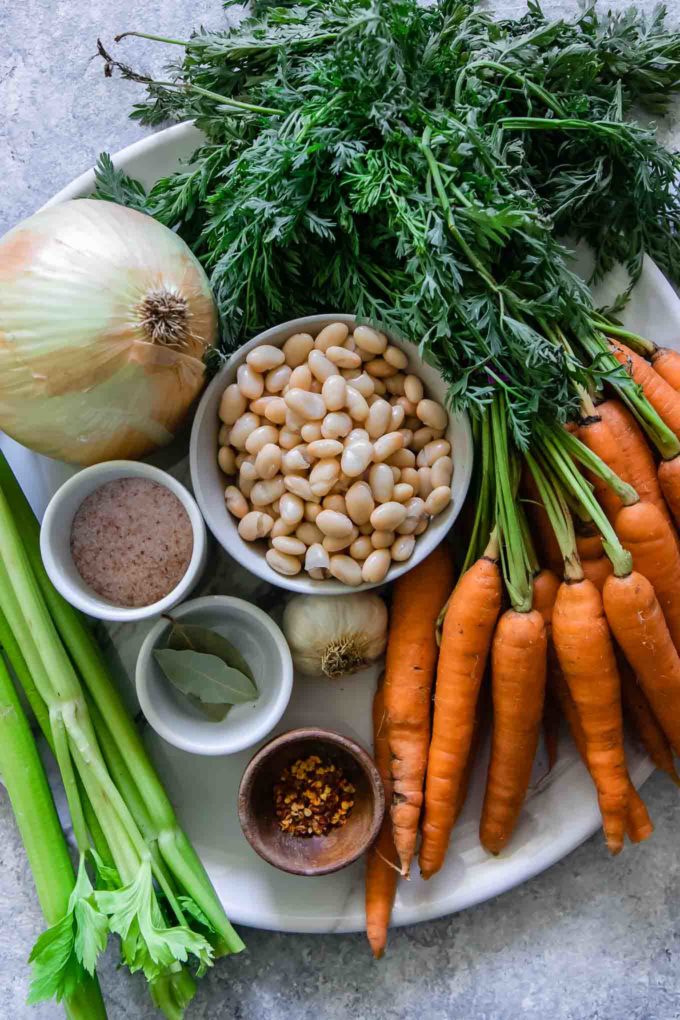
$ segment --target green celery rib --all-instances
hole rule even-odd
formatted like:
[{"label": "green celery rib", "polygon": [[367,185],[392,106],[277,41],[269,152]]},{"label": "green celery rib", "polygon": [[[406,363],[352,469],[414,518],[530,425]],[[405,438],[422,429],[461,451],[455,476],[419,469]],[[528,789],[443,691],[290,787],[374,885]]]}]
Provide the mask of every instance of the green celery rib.
[{"label": "green celery rib", "polygon": [[[64,916],[75,881],[73,869],[47,780],[30,729],[4,661],[0,656],[0,769],[28,857],[40,905],[48,925],[54,925]],[[64,1005],[69,1020],[106,1020],[106,1012],[97,981],[88,979]]]}]

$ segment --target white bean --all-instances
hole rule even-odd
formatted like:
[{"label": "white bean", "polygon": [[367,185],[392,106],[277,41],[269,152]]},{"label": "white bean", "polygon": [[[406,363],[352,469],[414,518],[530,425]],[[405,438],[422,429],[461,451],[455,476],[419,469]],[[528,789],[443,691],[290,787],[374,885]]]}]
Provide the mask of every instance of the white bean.
[{"label": "white bean", "polygon": [[226,507],[230,513],[239,519],[245,517],[249,510],[248,503],[239,489],[235,486],[228,486],[224,494]]},{"label": "white bean", "polygon": [[313,570],[320,570],[327,571],[329,566],[330,558],[326,549],[319,543],[314,543],[307,548],[305,556],[305,570],[309,572]]},{"label": "white bean", "polygon": [[386,503],[392,499],[394,484],[394,479],[390,467],[385,464],[376,464],[371,467],[369,474],[369,482],[372,492],[374,498],[377,503]]},{"label": "white bean", "polygon": [[258,416],[250,412],[246,412],[238,418],[232,427],[230,434],[230,442],[232,446],[241,451],[245,449],[246,441],[248,437],[254,430],[260,426],[261,420]]},{"label": "white bean", "polygon": [[322,386],[322,396],[328,411],[339,411],[344,407],[346,400],[347,382],[340,374],[326,379]]},{"label": "white bean", "polygon": [[324,497],[322,501],[322,508],[334,510],[341,513],[346,514],[347,510],[346,504],[344,496],[338,493],[333,493]]},{"label": "white bean", "polygon": [[289,385],[291,374],[291,368],[284,364],[270,370],[265,377],[265,388],[268,393],[273,394],[281,393]]},{"label": "white bean", "polygon": [[254,484],[250,494],[250,500],[255,507],[266,506],[281,498],[285,491],[284,478],[280,475],[271,479],[259,481]]},{"label": "white bean", "polygon": [[299,445],[283,454],[281,463],[283,475],[286,475],[308,471],[311,465],[311,459],[308,452],[308,447],[303,445]]},{"label": "white bean", "polygon": [[296,538],[289,535],[285,536],[280,535],[272,538],[272,546],[279,551],[289,555],[300,557],[305,555],[307,548],[303,542]]},{"label": "white bean", "polygon": [[361,376],[362,372],[358,369],[341,369],[340,375],[348,382],[357,379]]},{"label": "white bean", "polygon": [[386,335],[365,325],[355,326],[353,335],[355,343],[361,350],[374,355],[383,353],[386,349],[388,344]]},{"label": "white bean", "polygon": [[279,430],[271,425],[263,425],[253,430],[248,436],[245,443],[245,447],[248,453],[256,456],[262,449],[266,445],[276,444],[278,440]]},{"label": "white bean", "polygon": [[250,542],[255,541],[268,535],[271,530],[274,523],[273,519],[269,514],[258,511],[249,511],[240,521],[238,527],[238,533],[243,540]]},{"label": "white bean", "polygon": [[366,370],[371,377],[375,379],[385,380],[397,374],[398,370],[382,358],[376,358],[366,364]]},{"label": "white bean", "polygon": [[309,477],[309,481],[312,493],[318,497],[322,497],[328,494],[333,487],[339,476],[340,472],[340,465],[336,458],[327,458],[317,462],[311,470]]},{"label": "white bean", "polygon": [[310,391],[312,384],[312,374],[308,365],[304,364],[299,366],[292,371],[288,383],[290,389],[296,388]]},{"label": "white bean", "polygon": [[417,411],[417,416],[425,425],[437,430],[445,429],[448,424],[448,415],[445,409],[438,403],[430,399],[422,399],[418,402]]},{"label": "white bean", "polygon": [[309,443],[306,449],[309,456],[314,458],[323,459],[340,456],[343,450],[343,446],[338,440],[330,439],[320,439]]},{"label": "white bean", "polygon": [[326,406],[323,397],[319,394],[297,388],[293,388],[288,390],[284,398],[287,406],[305,421],[322,419],[326,413]]},{"label": "white bean", "polygon": [[411,486],[413,490],[413,495],[419,495],[420,480],[418,472],[415,468],[403,468],[401,471],[400,481]]},{"label": "white bean", "polygon": [[221,424],[219,429],[218,436],[218,446],[229,446],[229,435],[231,430],[229,426],[225,424]]},{"label": "white bean", "polygon": [[302,568],[301,562],[297,557],[286,554],[274,548],[267,550],[266,556],[266,560],[270,567],[279,573],[288,576],[292,576],[300,572]]},{"label": "white bean", "polygon": [[246,498],[250,497],[252,489],[258,478],[257,472],[253,460],[243,461],[239,469],[239,474],[238,487]]},{"label": "white bean", "polygon": [[266,443],[257,453],[255,461],[255,467],[260,478],[267,480],[272,478],[280,472],[282,461],[282,452],[279,446],[274,443]]},{"label": "white bean", "polygon": [[414,536],[418,536],[426,531],[429,526],[429,517],[423,517],[420,521],[418,525],[413,533]]},{"label": "white bean", "polygon": [[405,377],[402,372],[397,372],[397,374],[387,378],[384,381],[387,392],[392,396],[402,396],[404,393],[404,383]]},{"label": "white bean", "polygon": [[352,387],[348,387],[346,393],[346,402],[349,415],[356,421],[364,421],[368,418],[369,412],[369,407],[365,399],[358,390]]},{"label": "white bean", "polygon": [[423,399],[424,393],[424,389],[422,381],[415,375],[409,373],[404,380],[404,393],[410,402],[416,405]]},{"label": "white bean", "polygon": [[301,434],[284,427],[279,432],[278,442],[282,449],[287,451],[292,449],[301,443]]},{"label": "white bean", "polygon": [[373,551],[373,547],[370,538],[367,536],[361,535],[350,544],[349,553],[352,558],[361,561],[365,560]]},{"label": "white bean", "polygon": [[410,484],[400,482],[394,486],[393,496],[393,500],[399,503],[405,503],[414,496],[414,489]]},{"label": "white bean", "polygon": [[270,402],[277,399],[274,395],[266,394],[251,402],[249,409],[252,413],[256,413],[260,416],[266,416],[265,414],[266,408]]},{"label": "white bean", "polygon": [[375,503],[370,485],[363,481],[359,481],[354,483],[347,492],[345,499],[347,513],[355,524],[360,525],[367,523],[375,507]]},{"label": "white bean", "polygon": [[383,380],[378,378],[373,378],[374,388],[374,392],[380,396],[384,396],[387,392],[386,386]]},{"label": "white bean", "polygon": [[237,381],[238,387],[243,396],[251,401],[261,396],[264,390],[264,379],[248,365],[244,363],[237,368]]},{"label": "white bean", "polygon": [[392,560],[396,562],[403,562],[409,559],[412,554],[415,547],[415,539],[414,535],[400,535],[395,540],[390,550]]},{"label": "white bean", "polygon": [[395,531],[375,530],[370,537],[373,547],[377,549],[388,548],[395,542]]},{"label": "white bean", "polygon": [[233,449],[228,446],[221,446],[218,452],[218,464],[223,473],[228,476],[234,475],[237,471],[235,454]]},{"label": "white bean", "polygon": [[269,421],[276,425],[282,425],[285,421],[287,410],[287,406],[282,397],[272,396],[268,401],[264,411],[264,417]]},{"label": "white bean", "polygon": [[285,523],[294,526],[298,525],[302,520],[304,512],[304,503],[301,497],[289,491],[283,493],[280,498],[279,514]]},{"label": "white bean", "polygon": [[422,451],[428,444],[434,440],[434,430],[428,427],[423,427],[416,430],[413,434],[411,445],[412,449],[418,452]]},{"label": "white bean", "polygon": [[425,464],[421,466],[431,466],[440,458],[448,455],[451,449],[450,444],[447,440],[442,439],[438,439],[430,442],[423,448],[422,453],[424,456]]},{"label": "white bean", "polygon": [[408,365],[408,358],[405,352],[399,348],[391,345],[386,348],[383,356],[388,363],[401,370],[405,369]]},{"label": "white bean", "polygon": [[326,351],[326,357],[335,365],[340,368],[347,369],[357,369],[361,364],[361,358],[356,352],[350,351],[343,347],[337,346],[331,346]]},{"label": "white bean", "polygon": [[344,440],[344,446],[346,447],[358,441],[364,441],[369,442],[369,436],[367,431],[362,428],[353,428]]},{"label": "white bean", "polygon": [[320,529],[314,523],[307,521],[302,521],[295,530],[295,535],[308,546],[322,543],[324,536]]},{"label": "white bean", "polygon": [[365,583],[379,583],[383,581],[386,576],[391,564],[391,556],[389,548],[380,548],[372,552],[365,560],[362,567],[362,578]]},{"label": "white bean", "polygon": [[385,434],[388,430],[392,415],[392,408],[390,404],[382,398],[376,397],[375,402],[371,404],[366,422],[366,428],[370,438],[374,440]]},{"label": "white bean", "polygon": [[451,499],[451,488],[447,485],[443,485],[434,489],[427,498],[425,506],[427,513],[431,516],[435,516],[442,512],[449,503]]},{"label": "white bean", "polygon": [[222,396],[219,408],[219,417],[224,424],[232,425],[239,417],[245,413],[247,406],[247,400],[236,383],[227,386]]},{"label": "white bean", "polygon": [[360,536],[365,536],[370,537],[373,533],[373,528],[369,520],[366,524],[359,526]]},{"label": "white bean", "polygon": [[341,460],[342,471],[350,478],[355,478],[362,474],[368,467],[371,462],[373,455],[373,444],[364,440],[358,440],[345,447]]},{"label": "white bean", "polygon": [[400,503],[394,500],[391,500],[377,507],[371,515],[370,522],[376,530],[384,530],[389,531],[396,530],[402,524],[406,517],[407,513],[406,508]]},{"label": "white bean", "polygon": [[316,524],[324,534],[333,537],[342,537],[346,535],[351,534],[354,526],[350,518],[345,515],[332,510],[322,510],[316,518]]},{"label": "white bean", "polygon": [[270,533],[270,538],[272,539],[279,537],[289,536],[294,529],[294,527],[288,524],[279,517],[275,521]]},{"label": "white bean", "polygon": [[353,559],[349,556],[341,554],[337,554],[330,557],[329,569],[332,576],[344,583],[350,586],[359,586],[362,582],[361,566]]},{"label": "white bean", "polygon": [[331,376],[339,374],[337,367],[319,350],[311,350],[308,360],[308,364],[313,376],[321,383]]},{"label": "white bean", "polygon": [[323,352],[327,351],[329,347],[336,346],[343,346],[349,334],[349,329],[346,324],[339,322],[335,322],[328,325],[321,330],[314,341],[315,348]]},{"label": "white bean", "polygon": [[391,416],[389,426],[387,431],[398,431],[403,424],[405,416],[404,408],[401,405],[395,404],[391,408]]},{"label": "white bean", "polygon": [[305,419],[300,416],[289,408],[287,408],[285,422],[285,426],[290,432],[299,433],[303,424],[305,423]]},{"label": "white bean", "polygon": [[246,357],[246,362],[255,372],[264,373],[283,364],[285,360],[285,354],[281,349],[272,345],[263,344],[258,346],[249,352]]},{"label": "white bean", "polygon": [[431,480],[433,488],[437,488],[444,485],[450,485],[453,473],[453,463],[450,456],[442,456],[435,461],[431,468]]},{"label": "white bean", "polygon": [[431,469],[428,467],[422,467],[418,469],[419,483],[419,490],[418,494],[422,499],[427,499],[430,494],[433,490],[433,486],[431,478]]},{"label": "white bean", "polygon": [[335,439],[346,436],[352,428],[352,420],[349,415],[343,412],[331,412],[325,416],[321,425],[321,432],[324,438],[330,438]]},{"label": "white bean", "polygon": [[377,439],[374,445],[374,459],[377,464],[386,460],[403,447],[403,436],[399,431],[388,433]]},{"label": "white bean", "polygon": [[323,540],[323,546],[330,554],[335,553],[347,548],[355,541],[358,536],[358,528],[355,527],[349,535],[337,538],[329,536],[325,536]]},{"label": "white bean", "polygon": [[406,468],[411,468],[416,466],[416,459],[415,455],[412,451],[402,447],[402,448],[396,451],[393,455],[389,457],[388,462],[391,466],[395,466],[401,469]]},{"label": "white bean", "polygon": [[401,406],[404,410],[405,416],[415,416],[417,405],[409,400],[406,396],[399,396],[395,401],[395,406]]},{"label": "white bean", "polygon": [[367,401],[375,392],[374,382],[367,373],[363,372],[354,378],[347,378],[347,384],[358,391]]},{"label": "white bean", "polygon": [[284,343],[282,348],[286,363],[293,369],[305,363],[310,352],[313,349],[314,341],[311,335],[306,333],[297,333],[289,337]]},{"label": "white bean", "polygon": [[411,445],[414,433],[411,429],[407,428],[402,428],[398,430],[402,435],[404,439],[403,448],[409,449]]},{"label": "white bean", "polygon": [[423,519],[427,521],[426,503],[421,497],[414,497],[405,504],[406,516],[404,520],[397,530],[400,535],[412,535]]},{"label": "white bean", "polygon": [[389,464],[391,471],[393,475],[393,480],[395,485],[400,482],[401,474],[401,469],[393,464]]},{"label": "white bean", "polygon": [[316,501],[316,497],[312,497],[312,499],[306,501],[305,506],[304,517],[306,522],[314,523],[318,515],[323,508],[321,507],[320,503]]}]

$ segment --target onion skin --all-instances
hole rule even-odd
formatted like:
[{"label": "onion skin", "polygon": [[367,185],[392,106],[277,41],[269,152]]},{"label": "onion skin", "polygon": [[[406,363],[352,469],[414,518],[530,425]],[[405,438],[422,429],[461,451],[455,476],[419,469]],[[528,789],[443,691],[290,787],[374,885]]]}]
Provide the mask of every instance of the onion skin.
[{"label": "onion skin", "polygon": [[136,459],[171,441],[205,382],[204,355],[217,339],[217,314],[205,272],[184,242],[160,223],[139,212],[107,202],[81,199],[50,207],[29,218],[0,239],[0,429],[36,452],[76,464],[87,465],[114,458]]}]

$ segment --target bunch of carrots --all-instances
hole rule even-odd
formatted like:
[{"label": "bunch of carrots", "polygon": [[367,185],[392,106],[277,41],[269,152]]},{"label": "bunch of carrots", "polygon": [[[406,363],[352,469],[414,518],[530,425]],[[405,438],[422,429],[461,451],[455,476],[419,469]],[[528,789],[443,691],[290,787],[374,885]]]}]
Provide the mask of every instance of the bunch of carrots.
[{"label": "bunch of carrots", "polygon": [[488,677],[492,706],[491,749],[479,830],[481,844],[490,854],[499,854],[512,839],[528,790],[542,728],[550,768],[556,760],[559,723],[563,718],[592,779],[598,799],[606,844],[612,855],[620,852],[626,839],[641,843],[654,831],[646,808],[629,777],[624,750],[624,717],[657,767],[680,786],[673,755],[680,755],[680,497],[680,355],[607,323],[608,336],[592,354],[598,365],[597,384],[579,390],[580,418],[565,426],[537,423],[531,451],[521,454],[509,444],[505,398],[499,391],[484,418],[476,424],[477,475],[467,556],[454,587],[452,554],[446,543],[395,583],[384,680],[376,693],[374,707],[375,752],[390,806],[378,840],[368,855],[366,879],[367,936],[376,958],[382,955],[399,876],[408,877],[416,853],[422,878],[428,879],[441,869],[463,804],[479,738],[482,689]]}]

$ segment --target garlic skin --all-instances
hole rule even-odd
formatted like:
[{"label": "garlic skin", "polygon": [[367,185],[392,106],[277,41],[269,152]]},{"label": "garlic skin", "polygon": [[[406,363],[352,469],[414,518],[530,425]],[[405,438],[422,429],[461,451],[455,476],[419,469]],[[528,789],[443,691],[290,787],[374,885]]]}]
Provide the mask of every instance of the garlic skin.
[{"label": "garlic skin", "polygon": [[323,675],[335,680],[365,668],[381,656],[386,648],[388,616],[385,604],[379,596],[371,593],[359,593],[331,597],[314,595],[293,597],[287,604],[284,613],[282,627],[297,669],[308,675]]}]

